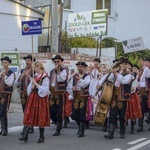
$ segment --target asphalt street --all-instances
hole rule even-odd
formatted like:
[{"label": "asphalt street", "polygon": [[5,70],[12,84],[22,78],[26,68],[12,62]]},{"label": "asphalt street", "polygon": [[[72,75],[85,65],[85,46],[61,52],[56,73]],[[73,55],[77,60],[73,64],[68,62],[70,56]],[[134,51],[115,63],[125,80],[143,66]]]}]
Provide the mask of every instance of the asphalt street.
[{"label": "asphalt street", "polygon": [[[90,128],[85,130],[85,137],[81,138],[78,138],[76,132],[77,134],[77,127],[74,121],[72,121],[68,124],[68,128],[64,129],[62,129],[61,134],[60,136],[55,136],[57,137],[52,136],[55,130],[55,125],[51,125],[51,126],[45,129],[45,142],[40,144],[36,143],[39,137],[39,135],[38,128],[35,128],[35,130],[33,134],[29,134],[29,138],[27,142],[27,143],[22,142],[18,140],[21,136],[20,133],[22,130],[22,123],[23,115],[20,104],[18,104],[14,103],[10,105],[10,109],[8,114],[9,132],[8,136],[2,137],[4,136],[0,136],[0,150],[33,150],[87,150],[138,150],[150,150],[150,131],[148,131],[149,125],[145,123],[144,130],[142,133],[135,132],[135,134],[130,134],[130,126],[131,125],[127,126],[126,133],[126,139],[120,139],[119,130],[118,128],[115,132],[114,139],[110,140],[108,140],[104,138],[105,132],[103,132],[101,127],[95,126],[91,121]],[[135,126],[135,130],[139,127]]]}]

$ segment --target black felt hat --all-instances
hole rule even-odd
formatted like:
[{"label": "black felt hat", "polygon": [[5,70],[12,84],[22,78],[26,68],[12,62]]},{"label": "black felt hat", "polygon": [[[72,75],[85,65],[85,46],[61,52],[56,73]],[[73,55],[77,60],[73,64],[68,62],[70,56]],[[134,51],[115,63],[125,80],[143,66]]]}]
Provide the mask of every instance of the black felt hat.
[{"label": "black felt hat", "polygon": [[150,56],[149,58],[145,58],[145,61],[150,61]]},{"label": "black felt hat", "polygon": [[7,56],[3,57],[5,58],[1,58],[1,61],[5,60],[9,62],[10,63],[13,61]]},{"label": "black felt hat", "polygon": [[61,61],[65,61],[64,60],[60,55],[57,55],[51,59],[54,61],[56,59],[60,59]]},{"label": "black felt hat", "polygon": [[140,69],[138,65],[135,64],[131,67],[135,67],[139,70]]},{"label": "black felt hat", "polygon": [[116,59],[112,61],[114,63],[119,61],[120,60]]},{"label": "black felt hat", "polygon": [[88,65],[84,62],[77,62],[76,64],[77,66],[80,65],[87,67]]},{"label": "black felt hat", "polygon": [[100,63],[101,62],[99,58],[94,58],[93,61],[96,61]]},{"label": "black felt hat", "polygon": [[[28,55],[22,58],[25,60],[28,59],[32,60],[32,55]],[[35,62],[36,60],[34,57],[33,61]]]}]

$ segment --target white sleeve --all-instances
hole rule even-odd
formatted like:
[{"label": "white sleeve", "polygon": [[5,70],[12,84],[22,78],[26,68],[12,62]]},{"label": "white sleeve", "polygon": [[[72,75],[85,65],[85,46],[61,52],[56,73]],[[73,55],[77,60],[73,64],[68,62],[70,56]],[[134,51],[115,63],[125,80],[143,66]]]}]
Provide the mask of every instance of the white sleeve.
[{"label": "white sleeve", "polygon": [[73,86],[73,76],[67,84],[67,91],[69,95],[69,99],[73,99],[73,88],[72,90]]},{"label": "white sleeve", "polygon": [[16,78],[14,82],[14,86],[18,86],[20,83],[19,78],[21,74],[21,73],[20,71]]},{"label": "white sleeve", "polygon": [[31,93],[32,89],[32,82],[31,80],[27,88],[27,94],[29,95]]},{"label": "white sleeve", "polygon": [[49,87],[49,78],[47,77],[45,77],[42,82],[42,85],[40,85],[37,87],[38,91],[38,95],[41,97],[44,97],[50,94]]},{"label": "white sleeve", "polygon": [[67,71],[65,69],[61,71],[60,74],[57,75],[57,81],[60,82],[64,82],[67,78]]},{"label": "white sleeve", "polygon": [[150,69],[147,67],[144,68],[144,73],[146,78],[150,78]]},{"label": "white sleeve", "polygon": [[122,84],[126,84],[130,83],[132,79],[132,75],[130,74],[128,74],[124,76],[120,74],[117,75],[117,80]]},{"label": "white sleeve", "polygon": [[13,85],[15,77],[14,73],[12,73],[9,77],[5,75],[4,77],[4,81],[6,85],[11,86]]},{"label": "white sleeve", "polygon": [[84,88],[90,84],[91,79],[89,75],[87,75],[84,79],[80,79],[79,82],[78,82],[80,87],[83,88]]}]

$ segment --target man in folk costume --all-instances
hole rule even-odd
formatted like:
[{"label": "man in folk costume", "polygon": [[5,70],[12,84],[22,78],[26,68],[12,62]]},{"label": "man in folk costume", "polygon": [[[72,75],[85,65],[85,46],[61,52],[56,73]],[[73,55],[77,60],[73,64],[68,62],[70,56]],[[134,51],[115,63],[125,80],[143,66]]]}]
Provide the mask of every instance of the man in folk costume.
[{"label": "man in folk costume", "polygon": [[[145,66],[144,71],[146,83],[146,89],[148,92],[148,106],[149,110],[147,118],[145,121],[149,124],[150,124],[150,58],[146,58],[145,61]],[[149,129],[150,131],[150,128]]]},{"label": "man in folk costume", "polygon": [[84,135],[86,119],[86,114],[87,104],[89,93],[89,85],[91,80],[90,76],[86,73],[86,69],[87,65],[85,62],[79,62],[75,65],[77,65],[78,74],[75,74],[72,80],[73,89],[74,97],[72,108],[72,111],[71,118],[76,121],[77,125],[79,126],[78,133],[78,137],[83,137]]},{"label": "man in folk costume", "polygon": [[[26,106],[28,94],[27,93],[27,88],[30,82],[30,80],[29,76],[32,77],[33,77],[33,74],[34,72],[32,68],[33,61],[35,61],[35,58],[32,58],[32,55],[28,55],[22,58],[25,60],[26,66],[25,68],[21,69],[21,70],[17,76],[15,80],[14,85],[20,88],[20,97],[22,106],[23,114],[25,109]],[[32,127],[31,126],[29,133],[33,133],[34,132],[34,128]],[[23,134],[24,134],[25,127],[24,127],[22,132],[20,133]]]},{"label": "man in folk costume", "polygon": [[91,75],[92,74],[94,79],[96,80],[98,78],[100,71],[100,64],[101,62],[99,58],[95,58],[94,60],[93,58],[93,64],[92,71]]},{"label": "man in folk costume", "polygon": [[0,80],[0,112],[1,128],[0,135],[5,136],[8,134],[8,130],[7,129],[8,125],[7,118],[7,112],[8,112],[11,99],[12,92],[13,88],[14,78],[15,80],[15,75],[13,71],[9,68],[9,66],[11,63],[12,62],[10,58],[6,56],[3,58],[1,58],[2,66],[3,66],[3,70],[1,71]]},{"label": "man in folk costume", "polygon": [[50,98],[50,117],[52,121],[54,121],[57,126],[56,129],[55,134],[54,132],[53,136],[57,136],[60,135],[60,132],[62,128],[63,114],[64,110],[64,95],[66,91],[67,81],[67,77],[68,75],[66,70],[63,66],[63,62],[64,60],[60,55],[56,55],[52,60],[54,62],[55,66],[56,67],[52,70],[51,70],[49,75],[50,79],[50,89],[51,93]]},{"label": "man in folk costume", "polygon": [[125,134],[126,122],[125,118],[127,106],[127,100],[131,99],[130,98],[131,86],[131,82],[132,78],[131,74],[127,73],[127,62],[129,62],[125,59],[124,59],[120,62],[121,64],[121,69],[120,73],[117,74],[115,68],[112,69],[112,73],[114,74],[114,91],[112,100],[110,108],[109,119],[108,134],[103,136],[108,139],[113,139],[114,137],[114,133],[116,122],[118,116],[119,114],[120,128],[120,138],[123,139],[125,138]]},{"label": "man in folk costume", "polygon": [[139,85],[138,90],[141,101],[140,105],[141,104],[142,117],[138,119],[138,124],[139,128],[138,128],[137,132],[142,132],[143,130],[144,114],[147,112],[149,112],[148,103],[148,90],[147,85],[148,81],[146,84],[146,78],[147,80],[146,75],[147,74],[143,72],[147,72],[148,68],[146,65],[146,61],[142,59],[141,58],[140,62],[142,66],[142,68],[138,76]]}]

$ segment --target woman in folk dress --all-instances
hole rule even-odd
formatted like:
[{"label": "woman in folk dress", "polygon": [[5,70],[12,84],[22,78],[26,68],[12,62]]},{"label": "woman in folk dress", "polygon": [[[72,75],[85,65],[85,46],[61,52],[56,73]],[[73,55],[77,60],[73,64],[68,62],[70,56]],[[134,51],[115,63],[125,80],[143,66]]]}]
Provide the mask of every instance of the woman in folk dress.
[{"label": "woman in folk dress", "polygon": [[39,139],[36,143],[40,143],[44,142],[44,127],[46,126],[50,126],[50,117],[49,108],[48,95],[50,94],[49,87],[49,79],[46,73],[45,72],[43,64],[39,61],[38,61],[34,63],[34,69],[36,73],[34,77],[35,78],[31,78],[31,81],[27,89],[28,97],[27,103],[24,114],[24,118],[23,123],[26,127],[25,133],[22,138],[18,139],[21,141],[25,141],[26,143],[28,139],[28,135],[30,127],[35,126],[39,127],[39,131],[40,135]]}]

